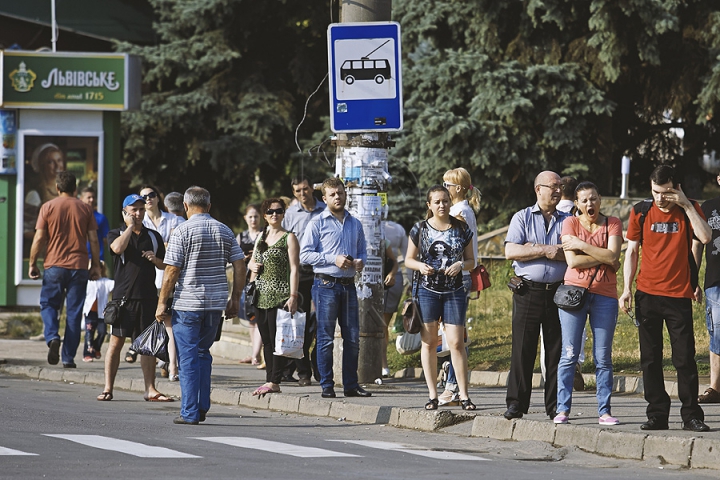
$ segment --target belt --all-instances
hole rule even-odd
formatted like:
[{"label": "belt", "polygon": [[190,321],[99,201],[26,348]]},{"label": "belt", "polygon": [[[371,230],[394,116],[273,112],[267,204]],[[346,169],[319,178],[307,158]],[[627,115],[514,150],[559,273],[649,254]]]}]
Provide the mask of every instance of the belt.
[{"label": "belt", "polygon": [[342,285],[349,285],[354,284],[354,277],[333,277],[333,276],[321,273],[315,273],[315,278],[316,278],[341,284]]},{"label": "belt", "polygon": [[530,281],[530,280],[523,279],[523,283],[527,284],[529,288],[535,289],[546,290],[555,290],[562,282],[547,283]]}]

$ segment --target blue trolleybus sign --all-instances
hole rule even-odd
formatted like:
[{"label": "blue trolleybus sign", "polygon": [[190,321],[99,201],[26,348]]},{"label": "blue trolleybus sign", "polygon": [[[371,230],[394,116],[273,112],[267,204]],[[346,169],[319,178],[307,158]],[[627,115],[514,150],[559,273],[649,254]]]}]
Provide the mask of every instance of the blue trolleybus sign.
[{"label": "blue trolleybus sign", "polygon": [[396,22],[356,23],[331,24],[328,29],[328,49],[329,59],[331,127],[335,133],[378,131],[400,131],[403,123],[402,110],[400,27]]}]

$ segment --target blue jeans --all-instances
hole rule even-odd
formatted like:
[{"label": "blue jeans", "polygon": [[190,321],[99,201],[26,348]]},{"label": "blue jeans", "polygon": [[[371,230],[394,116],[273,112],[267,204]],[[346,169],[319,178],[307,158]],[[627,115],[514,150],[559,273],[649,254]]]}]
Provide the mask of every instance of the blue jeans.
[{"label": "blue jeans", "polygon": [[439,320],[441,318],[446,325],[450,325],[465,326],[465,314],[467,306],[467,295],[464,287],[451,292],[437,293],[421,287],[418,290],[418,300],[421,316],[424,323],[428,323]]},{"label": "blue jeans", "polygon": [[599,417],[605,414],[611,414],[610,401],[613,385],[612,344],[617,321],[618,307],[618,300],[611,297],[589,293],[584,305],[579,311],[566,311],[559,308],[559,314],[562,332],[562,353],[559,360],[558,373],[557,412],[571,412],[573,382],[585,325],[588,315],[593,338],[593,358],[596,370],[596,375],[598,410]]},{"label": "blue jeans", "polygon": [[103,320],[98,318],[98,313],[94,311],[90,311],[85,317],[85,340],[83,354],[84,357],[95,357],[95,353],[100,351],[107,331],[107,327]]},{"label": "blue jeans", "polygon": [[343,387],[345,391],[354,389],[359,386],[357,373],[359,349],[359,320],[358,303],[354,284],[344,285],[334,282],[315,278],[312,289],[312,296],[316,309],[317,333],[317,341],[316,345],[318,369],[320,376],[320,383],[322,388],[334,388],[333,362],[333,344],[336,322],[339,324],[343,341],[343,354],[342,365]]},{"label": "blue jeans", "polygon": [[709,350],[716,355],[720,355],[720,286],[713,286],[705,289],[706,311],[706,324],[710,340]]},{"label": "blue jeans", "polygon": [[210,400],[212,357],[209,350],[214,342],[218,327],[221,321],[222,311],[184,311],[172,310],[172,326],[177,350],[179,377],[181,392],[181,417],[187,421],[199,421],[200,411],[207,412],[210,408]]},{"label": "blue jeans", "polygon": [[87,283],[89,278],[89,271],[85,269],[76,270],[59,267],[48,267],[44,272],[40,297],[41,315],[44,326],[44,336],[46,343],[59,338],[59,312],[62,307],[63,300],[66,300],[66,324],[62,346],[61,357],[63,363],[72,364],[80,343],[81,331],[82,311],[85,299]]}]

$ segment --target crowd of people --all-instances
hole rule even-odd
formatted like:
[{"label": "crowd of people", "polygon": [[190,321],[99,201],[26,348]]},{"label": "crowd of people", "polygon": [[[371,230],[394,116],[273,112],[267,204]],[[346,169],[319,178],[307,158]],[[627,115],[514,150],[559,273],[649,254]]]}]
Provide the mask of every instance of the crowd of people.
[{"label": "crowd of people", "polygon": [[[198,186],[167,194],[163,205],[161,191],[149,185],[123,199],[123,225],[109,230],[106,218],[96,210],[94,189],[86,188],[76,197],[76,178],[64,170],[56,175],[57,196],[40,207],[30,254],[29,278],[39,278],[38,256],[46,249],[40,304],[49,363],[73,369],[84,317],[86,334],[83,361],[100,360],[105,331],[102,311],[110,296],[122,300],[121,316],[112,324],[105,359],[105,386],[97,400],[112,401],[115,379],[126,338],[135,338],[155,321],[163,323],[169,336],[169,361],[160,363],[161,373],[182,386],[181,411],[174,423],[195,424],[204,421],[210,406],[211,349],[223,317],[241,316],[249,321],[253,353],[241,361],[266,369],[266,382],[252,393],[259,396],[280,392],[282,382],[294,381],[305,387],[318,380],[323,398],[336,398],[333,353],[336,326],[342,335],[342,384],[345,397],[371,397],[358,381],[360,325],[355,278],[367,263],[368,249],[362,223],[347,210],[345,185],[340,178],[328,178],[321,185],[322,201],[314,196],[309,178],[292,178],[292,198],[275,197],[245,207],[246,230],[237,235],[210,215],[210,192]],[[529,409],[534,365],[540,340],[546,414],[556,424],[570,423],[573,393],[584,354],[587,323],[592,334],[598,405],[598,424],[619,425],[610,408],[613,385],[612,346],[619,309],[634,317],[638,330],[648,420],[640,427],[644,430],[667,429],[671,401],[665,389],[662,364],[663,322],[669,331],[684,430],[708,431],[700,404],[720,401],[720,196],[701,206],[687,198],[668,165],[660,165],[650,176],[652,198],[633,207],[627,229],[628,248],[623,266],[619,261],[624,232],[621,219],[602,214],[599,187],[548,171],[538,174],[534,183],[535,203],[513,215],[505,242],[505,255],[513,264],[512,350],[504,416],[509,420],[522,417]],[[395,222],[382,222],[385,235],[382,246],[388,259],[381,279],[385,288],[384,317],[386,329],[402,298],[405,283],[412,283],[422,320],[421,360],[428,391],[427,411],[458,403],[464,411],[477,409],[469,396],[466,321],[472,272],[478,265],[476,213],[482,196],[465,168],[454,168],[426,192],[426,218],[412,226],[409,235]],[[710,343],[711,386],[699,396],[691,301],[703,299],[697,277],[704,245],[712,242],[706,253],[705,295]],[[279,310],[305,313],[303,356],[296,360],[275,354]],[[141,354],[146,402],[172,402],[155,387],[156,358]],[[451,357],[444,365],[444,391],[438,395],[438,335],[441,328]],[[581,301],[573,306],[562,304],[555,295],[561,285],[581,293]],[[64,300],[67,304],[67,321],[61,348],[58,315]],[[108,280],[103,263],[109,254],[114,262],[114,280]],[[623,267],[623,294],[617,295],[617,273]],[[634,296],[632,290],[642,251],[642,263]],[[228,296],[227,265],[232,265],[232,283]],[[391,374],[383,351],[382,376]],[[135,363],[137,354],[129,349],[124,360]],[[405,281],[403,268],[413,276]]]}]

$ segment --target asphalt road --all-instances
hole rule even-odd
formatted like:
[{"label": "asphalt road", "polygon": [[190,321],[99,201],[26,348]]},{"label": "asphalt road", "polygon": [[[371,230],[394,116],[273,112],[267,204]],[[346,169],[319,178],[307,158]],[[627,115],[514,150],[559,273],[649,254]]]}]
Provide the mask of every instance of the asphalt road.
[{"label": "asphalt road", "polygon": [[428,433],[377,425],[356,425],[336,419],[320,418],[215,405],[206,422],[198,426],[174,425],[171,420],[179,413],[179,402],[167,404],[144,402],[140,393],[116,391],[113,402],[99,402],[94,399],[99,390],[90,386],[28,380],[0,375],[0,478],[96,479],[101,478],[143,479],[218,479],[222,478],[285,479],[396,479],[405,478],[577,479],[640,478],[644,479],[717,478],[716,471],[689,470],[649,463],[608,458],[586,453],[574,448],[556,448],[542,442],[506,442],[487,439],[462,437],[446,433]]}]

